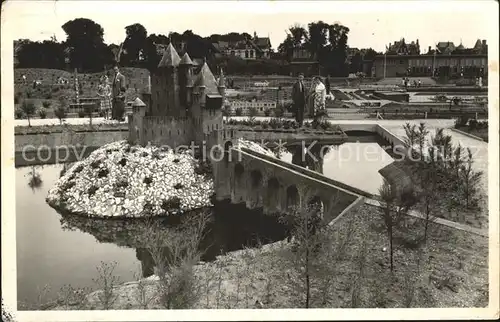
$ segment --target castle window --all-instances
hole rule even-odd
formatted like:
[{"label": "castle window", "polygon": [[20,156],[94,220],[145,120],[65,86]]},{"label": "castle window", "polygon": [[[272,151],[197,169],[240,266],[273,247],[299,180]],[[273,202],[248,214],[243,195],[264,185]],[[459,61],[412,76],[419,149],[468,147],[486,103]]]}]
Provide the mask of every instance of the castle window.
[{"label": "castle window", "polygon": [[180,135],[180,130],[178,130],[178,135]]},{"label": "castle window", "polygon": [[211,131],[210,130],[210,128],[208,124],[207,126],[207,132]]},{"label": "castle window", "polygon": [[169,130],[168,135],[171,136],[171,130]]},{"label": "castle window", "polygon": [[253,58],[254,56],[254,52],[252,49],[250,52],[250,58]]},{"label": "castle window", "polygon": [[245,52],[245,58],[248,58],[249,57],[249,53],[247,49]]},{"label": "castle window", "polygon": [[218,130],[218,124],[216,124],[216,130]]}]

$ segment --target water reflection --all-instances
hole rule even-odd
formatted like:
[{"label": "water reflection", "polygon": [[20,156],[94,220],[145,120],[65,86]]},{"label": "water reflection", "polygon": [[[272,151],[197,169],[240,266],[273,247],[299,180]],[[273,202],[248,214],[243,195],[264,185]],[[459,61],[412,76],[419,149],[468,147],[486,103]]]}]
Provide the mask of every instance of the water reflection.
[{"label": "water reflection", "polygon": [[[39,172],[37,172],[35,166],[31,166],[31,171],[27,174],[28,178],[29,176],[28,185],[35,194],[35,191],[41,189],[42,185],[43,185],[43,181]],[[43,166],[40,166],[40,168],[43,168]]]},{"label": "water reflection", "polygon": [[[214,207],[202,209],[178,216],[173,216],[161,218],[141,219],[107,219],[89,218],[73,215],[64,214],[60,219],[62,230],[78,230],[93,235],[99,243],[112,243],[122,247],[135,248],[136,257],[141,263],[143,277],[151,276],[155,271],[156,266],[154,258],[158,258],[158,251],[166,258],[172,258],[177,249],[172,249],[176,243],[175,238],[178,233],[177,229],[183,220],[192,220],[194,224],[202,216],[208,218],[198,249],[201,254],[201,261],[213,261],[218,255],[248,247],[255,247],[260,244],[265,244],[286,238],[286,231],[284,226],[278,222],[276,218],[264,215],[259,210],[248,210],[242,205],[233,205],[226,201],[216,203]],[[188,235],[183,238],[189,240]]]}]

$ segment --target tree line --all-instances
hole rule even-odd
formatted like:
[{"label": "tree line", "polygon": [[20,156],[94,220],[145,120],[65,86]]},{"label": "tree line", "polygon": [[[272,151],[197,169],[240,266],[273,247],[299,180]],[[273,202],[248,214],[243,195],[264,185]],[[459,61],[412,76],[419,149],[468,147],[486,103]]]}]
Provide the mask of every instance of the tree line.
[{"label": "tree line", "polygon": [[184,33],[171,32],[167,35],[161,34],[149,34],[143,25],[135,23],[125,27],[125,36],[122,44],[106,44],[103,39],[104,30],[100,24],[85,18],[78,18],[65,23],[62,27],[67,38],[59,43],[55,37],[40,42],[23,39],[15,40],[16,67],[23,68],[76,69],[80,72],[96,72],[108,69],[117,63],[121,66],[154,69],[161,59],[157,46],[167,46],[171,41],[177,45],[184,44],[184,50],[193,58],[206,58],[211,67],[225,67],[228,73],[243,74],[289,74],[288,64],[293,58],[294,49],[305,49],[324,67],[330,76],[346,76],[349,72],[354,73],[362,71],[362,59],[374,59],[376,52],[371,49],[363,52],[357,51],[349,61],[347,44],[349,28],[339,24],[331,25],[321,21],[308,23],[307,29],[298,25],[288,28],[288,35],[278,47],[278,52],[274,53],[271,49],[273,59],[258,59],[251,61],[217,54],[218,50],[213,44],[222,41],[230,42],[246,41],[252,38],[250,34],[233,32],[226,34],[213,34],[208,37],[202,37],[187,29]]}]

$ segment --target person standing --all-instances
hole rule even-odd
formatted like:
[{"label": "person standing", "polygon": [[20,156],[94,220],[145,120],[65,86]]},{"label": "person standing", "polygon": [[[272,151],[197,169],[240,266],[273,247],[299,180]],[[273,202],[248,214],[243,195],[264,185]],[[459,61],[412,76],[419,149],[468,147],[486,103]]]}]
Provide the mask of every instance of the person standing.
[{"label": "person standing", "polygon": [[125,90],[126,92],[125,81],[126,81],[124,75],[120,73],[118,65],[114,67],[114,73],[115,73],[113,82],[112,87],[112,95],[113,99],[112,110],[112,119],[123,121],[124,117],[125,103]]},{"label": "person standing", "polygon": [[108,77],[103,75],[100,79],[100,83],[98,87],[97,95],[99,96],[100,100],[100,109],[103,114],[105,119],[108,119],[108,115],[109,111],[111,108],[111,89],[109,85]]},{"label": "person standing", "polygon": [[300,127],[303,125],[305,105],[306,101],[306,92],[304,84],[304,75],[301,73],[299,73],[297,82],[292,86],[292,95],[293,107],[295,114],[295,118]]},{"label": "person standing", "polygon": [[309,113],[313,118],[320,114],[324,114],[325,110],[326,94],[326,89],[320,77],[315,77],[311,88],[310,95],[310,109]]}]

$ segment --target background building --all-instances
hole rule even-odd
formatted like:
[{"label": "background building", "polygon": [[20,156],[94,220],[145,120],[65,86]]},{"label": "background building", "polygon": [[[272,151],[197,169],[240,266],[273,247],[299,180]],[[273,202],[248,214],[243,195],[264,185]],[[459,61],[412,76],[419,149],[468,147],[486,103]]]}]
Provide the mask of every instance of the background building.
[{"label": "background building", "polygon": [[430,46],[427,54],[409,54],[410,50],[404,49],[402,44],[398,46],[394,45],[387,51],[385,55],[379,55],[375,57],[373,72],[373,77],[399,77],[410,76],[433,77],[463,78],[486,77],[488,73],[488,60],[486,40],[478,40],[473,48],[465,49],[462,44],[456,47],[452,42],[439,42],[433,50]]}]

